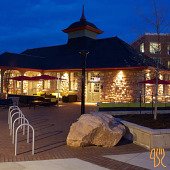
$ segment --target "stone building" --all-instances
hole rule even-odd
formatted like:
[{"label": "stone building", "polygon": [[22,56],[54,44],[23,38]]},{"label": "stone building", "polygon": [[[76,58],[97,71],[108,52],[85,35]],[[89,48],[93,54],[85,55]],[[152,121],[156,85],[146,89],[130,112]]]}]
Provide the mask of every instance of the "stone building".
[{"label": "stone building", "polygon": [[[60,91],[60,95],[67,95],[71,93],[77,94],[80,101],[81,87],[81,80],[82,58],[79,53],[80,51],[85,50],[89,52],[86,59],[87,62],[86,67],[86,87],[85,91],[86,95],[86,102],[93,102],[105,101],[114,102],[135,102],[139,100],[140,91],[144,94],[151,95],[154,89],[154,86],[147,85],[139,85],[138,82],[144,80],[154,78],[156,62],[152,59],[135,50],[127,43],[117,37],[113,37],[100,39],[97,39],[97,35],[102,33],[103,31],[96,27],[94,24],[87,21],[84,15],[84,9],[80,20],[72,24],[67,28],[62,31],[68,34],[68,41],[66,44],[54,46],[30,49],[28,49],[19,54],[16,54],[7,52],[0,55],[0,72],[1,70],[0,78],[1,82],[0,85],[1,93],[7,92],[6,84],[9,83],[9,93],[19,94],[32,95],[45,89],[48,89],[52,93]],[[53,80],[37,81],[16,81],[7,78],[21,75],[28,76],[34,76],[41,75],[44,74],[58,77],[60,81]],[[168,73],[161,64],[158,68],[162,69],[161,74],[162,75],[161,79],[169,80]],[[166,94],[169,94],[168,88],[160,86],[159,89],[159,94],[162,95],[166,90]]]}]

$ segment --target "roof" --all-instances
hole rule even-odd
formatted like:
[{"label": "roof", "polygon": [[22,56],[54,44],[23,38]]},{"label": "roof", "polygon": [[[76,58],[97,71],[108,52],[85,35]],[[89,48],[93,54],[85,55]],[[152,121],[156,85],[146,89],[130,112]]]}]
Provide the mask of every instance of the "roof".
[{"label": "roof", "polygon": [[97,32],[95,33],[101,34],[103,31],[96,27],[97,26],[92,23],[87,21],[85,16],[84,13],[84,7],[83,5],[82,14],[82,15],[79,21],[72,23],[70,26],[63,30],[63,32],[67,33],[69,32],[73,32],[78,30],[82,30],[86,29],[91,31],[93,32]]},{"label": "roof", "polygon": [[27,68],[36,69],[40,69],[44,68],[45,69],[46,58],[41,57],[31,56],[24,54],[19,54],[6,52],[0,55],[0,66],[8,67],[13,68]]},{"label": "roof", "polygon": [[[149,41],[153,40],[151,41],[159,41],[157,40],[158,38],[159,36],[159,40],[160,42],[163,41],[164,43],[166,37],[166,41],[168,41],[169,40],[170,42],[170,34],[168,33],[158,33],[160,34],[154,33],[146,33],[142,35],[141,35],[135,40],[130,44],[133,46],[137,45],[135,44],[139,45],[139,41],[140,43],[144,41],[145,38],[148,42],[148,38],[152,40]],[[156,37],[157,39],[155,40]]]},{"label": "roof", "polygon": [[97,26],[92,23],[85,20],[81,20],[76,22],[75,22],[71,24],[68,28],[64,29],[64,32],[66,32],[66,30],[69,30],[82,27],[86,26],[90,26],[91,27],[99,30],[99,28],[95,27]]},{"label": "roof", "polygon": [[[82,58],[79,53],[81,50],[85,50],[89,51],[87,58],[87,68],[114,68],[137,67],[143,67],[141,66],[148,67],[148,66],[155,67],[157,63],[152,59],[135,50],[134,48],[117,37],[108,38],[102,39],[93,39],[86,37],[77,37],[79,38],[69,39],[68,43],[64,45],[55,46],[30,49],[27,50],[22,53],[27,55],[40,57],[44,57],[46,62],[45,65],[42,65],[42,69],[81,69],[82,65]],[[159,68],[165,68],[161,65],[159,65]],[[34,65],[34,63],[31,64]]]},{"label": "roof", "polygon": [[156,33],[146,33],[143,35],[151,35],[156,36],[154,35],[158,36],[156,35],[163,36],[170,36],[170,33],[158,33],[160,34]]},{"label": "roof", "polygon": [[[20,54],[10,53],[3,53],[0,57],[0,66],[12,67],[21,68],[27,68],[48,70],[59,69],[82,69],[82,58],[79,53],[79,52],[86,49],[89,53],[87,57],[87,68],[91,69],[108,68],[117,68],[140,67],[149,67],[147,66],[155,67],[156,65],[154,60],[138,52],[132,47],[117,37],[108,38],[102,39],[93,39],[86,37],[78,37],[80,38],[69,39],[68,43],[63,45],[46,47],[39,48],[29,49]],[[161,65],[159,65],[159,68],[165,68]]]}]

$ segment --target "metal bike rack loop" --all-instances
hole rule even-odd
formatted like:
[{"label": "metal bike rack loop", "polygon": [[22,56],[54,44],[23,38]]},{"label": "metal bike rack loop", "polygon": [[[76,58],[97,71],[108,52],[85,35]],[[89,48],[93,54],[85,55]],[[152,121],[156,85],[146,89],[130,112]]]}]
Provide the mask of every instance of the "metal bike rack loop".
[{"label": "metal bike rack loop", "polygon": [[[29,124],[28,120],[24,117],[26,116],[23,117],[21,116],[17,118],[16,118],[13,123],[12,128],[12,143],[14,144],[15,133],[14,132],[15,128],[15,124],[18,119],[23,119],[22,123],[21,121],[21,126],[23,121],[23,125],[24,124]],[[27,143],[29,143],[29,126],[27,126]],[[25,125],[23,127],[23,135],[25,135]]]},{"label": "metal bike rack loop", "polygon": [[21,109],[17,106],[10,106],[8,112],[8,125],[10,122],[10,118],[13,111],[19,111]]},{"label": "metal bike rack loop", "polygon": [[11,119],[12,115],[16,113],[17,112],[22,112],[19,108],[16,108],[12,109],[9,113],[9,118],[8,119],[9,125],[10,127]]},{"label": "metal bike rack loop", "polygon": [[[10,136],[12,133],[12,125],[13,121],[12,121],[14,116],[18,114],[18,117],[26,117],[21,113],[23,112],[19,111],[17,112],[16,112],[11,116],[10,121],[9,127],[10,131]],[[20,118],[21,122],[20,122],[22,125],[22,118],[21,120]],[[18,119],[18,120],[19,120],[19,119]]]},{"label": "metal bike rack loop", "polygon": [[17,154],[17,143],[18,131],[21,127],[25,125],[32,129],[32,155],[34,155],[34,145],[35,139],[35,135],[34,128],[29,124],[26,123],[19,125],[16,130],[15,133],[15,157]]}]

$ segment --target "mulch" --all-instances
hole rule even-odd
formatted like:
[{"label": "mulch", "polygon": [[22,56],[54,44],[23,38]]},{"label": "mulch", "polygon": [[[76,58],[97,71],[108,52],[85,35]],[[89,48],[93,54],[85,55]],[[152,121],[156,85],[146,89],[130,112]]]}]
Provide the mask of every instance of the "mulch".
[{"label": "mulch", "polygon": [[154,129],[170,129],[170,113],[168,114],[157,114],[157,120],[154,120],[154,115],[152,114],[137,114],[121,115],[115,116],[113,117],[117,117],[129,122],[137,124],[143,126],[148,127]]}]

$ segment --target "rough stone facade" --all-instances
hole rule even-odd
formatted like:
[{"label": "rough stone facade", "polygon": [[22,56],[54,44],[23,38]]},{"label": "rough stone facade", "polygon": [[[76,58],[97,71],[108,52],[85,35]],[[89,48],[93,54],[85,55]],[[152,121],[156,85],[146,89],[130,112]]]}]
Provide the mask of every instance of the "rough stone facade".
[{"label": "rough stone facade", "polygon": [[138,82],[143,80],[143,73],[142,71],[130,70],[116,70],[112,71],[108,71],[104,72],[102,79],[102,96],[101,100],[103,101],[118,102],[134,102],[138,100],[139,96],[139,91],[140,93]]}]

